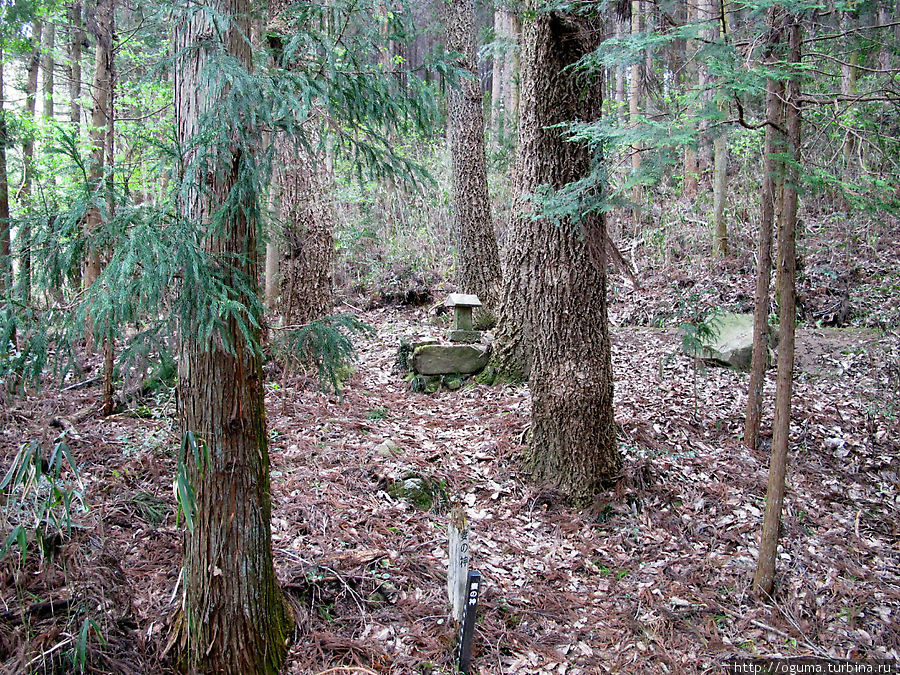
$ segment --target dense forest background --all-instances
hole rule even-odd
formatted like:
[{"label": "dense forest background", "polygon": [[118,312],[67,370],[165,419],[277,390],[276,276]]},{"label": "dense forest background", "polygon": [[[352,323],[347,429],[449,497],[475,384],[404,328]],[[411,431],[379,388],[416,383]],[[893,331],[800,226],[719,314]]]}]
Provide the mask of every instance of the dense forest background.
[{"label": "dense forest background", "polygon": [[[900,660],[897,389],[900,385],[900,5],[890,2],[628,1],[337,0],[330,2],[0,1],[0,526],[0,662],[9,673],[455,673],[456,633],[446,597],[448,519],[453,512],[469,518],[472,566],[485,575],[472,673],[720,672],[738,657]],[[437,378],[409,371],[418,346],[443,340],[448,327],[476,346],[489,366]],[[733,314],[753,315],[752,361],[746,371],[708,367],[701,351]],[[443,302],[449,293],[477,294],[474,325],[461,331]]]}]

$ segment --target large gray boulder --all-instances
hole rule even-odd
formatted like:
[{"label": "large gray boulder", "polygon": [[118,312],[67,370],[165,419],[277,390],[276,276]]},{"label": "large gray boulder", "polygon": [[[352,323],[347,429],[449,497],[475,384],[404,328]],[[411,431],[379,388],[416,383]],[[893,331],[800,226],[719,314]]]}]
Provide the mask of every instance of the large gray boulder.
[{"label": "large gray boulder", "polygon": [[414,350],[411,361],[413,370],[420,375],[467,374],[480,372],[487,364],[490,356],[490,348],[486,345],[460,345],[433,344],[419,346]]},{"label": "large gray boulder", "polygon": [[701,353],[697,355],[707,361],[741,370],[747,371],[751,368],[753,337],[753,314],[747,314],[725,313],[710,320],[711,325],[718,331],[715,338],[704,344]]}]

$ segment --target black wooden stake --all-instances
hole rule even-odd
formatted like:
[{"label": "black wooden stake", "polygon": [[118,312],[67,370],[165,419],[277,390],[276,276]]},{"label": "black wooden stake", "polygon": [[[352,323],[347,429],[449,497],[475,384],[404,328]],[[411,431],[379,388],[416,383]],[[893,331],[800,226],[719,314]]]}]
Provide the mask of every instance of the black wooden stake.
[{"label": "black wooden stake", "polygon": [[467,579],[466,599],[459,641],[458,662],[459,672],[469,675],[478,601],[482,577],[479,571],[469,571]]}]

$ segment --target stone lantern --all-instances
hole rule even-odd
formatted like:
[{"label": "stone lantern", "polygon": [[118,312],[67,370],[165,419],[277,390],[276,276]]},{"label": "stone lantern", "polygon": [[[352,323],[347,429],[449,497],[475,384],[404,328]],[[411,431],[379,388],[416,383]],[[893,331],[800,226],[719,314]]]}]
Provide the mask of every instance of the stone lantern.
[{"label": "stone lantern", "polygon": [[473,326],[473,308],[481,306],[481,302],[476,295],[453,293],[444,301],[444,305],[453,309],[454,314],[452,327],[448,334],[448,339],[453,342],[468,343],[473,343],[481,341],[481,331],[475,330]]}]

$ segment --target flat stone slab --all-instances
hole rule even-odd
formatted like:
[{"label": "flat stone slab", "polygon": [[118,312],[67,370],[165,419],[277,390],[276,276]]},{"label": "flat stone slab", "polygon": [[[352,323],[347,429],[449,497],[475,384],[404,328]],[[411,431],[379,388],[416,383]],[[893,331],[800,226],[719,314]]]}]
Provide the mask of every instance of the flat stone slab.
[{"label": "flat stone slab", "polygon": [[454,307],[458,306],[463,307],[478,307],[483,305],[477,295],[456,293],[453,293],[448,295],[447,299],[443,302],[445,306]]},{"label": "flat stone slab", "polygon": [[422,375],[435,375],[459,373],[464,374],[478,373],[487,365],[490,355],[490,349],[485,345],[424,345],[416,348],[413,353],[412,360],[412,367],[415,372]]}]

